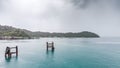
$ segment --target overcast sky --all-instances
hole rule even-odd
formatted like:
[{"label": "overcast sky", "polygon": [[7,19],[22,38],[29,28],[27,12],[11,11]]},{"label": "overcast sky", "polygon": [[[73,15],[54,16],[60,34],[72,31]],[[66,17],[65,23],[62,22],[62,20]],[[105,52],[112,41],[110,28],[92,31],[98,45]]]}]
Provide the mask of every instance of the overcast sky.
[{"label": "overcast sky", "polygon": [[74,32],[89,31],[97,33],[101,36],[119,36],[120,38],[120,0],[0,0],[0,24],[2,25],[6,25],[13,26],[18,28],[27,29],[32,31],[36,31],[53,32]]}]

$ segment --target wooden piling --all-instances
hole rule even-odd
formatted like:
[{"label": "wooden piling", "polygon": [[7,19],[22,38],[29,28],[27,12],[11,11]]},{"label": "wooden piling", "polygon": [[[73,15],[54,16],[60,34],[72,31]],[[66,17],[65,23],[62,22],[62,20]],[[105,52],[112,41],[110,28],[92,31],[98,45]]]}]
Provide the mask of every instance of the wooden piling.
[{"label": "wooden piling", "polygon": [[18,46],[16,46],[16,55],[18,58]]},{"label": "wooden piling", "polygon": [[[6,47],[5,56],[6,57],[11,57],[13,55],[11,54],[16,54],[16,57],[18,57],[18,46],[14,47]],[[16,49],[16,51],[15,52],[11,52],[11,49]]]},{"label": "wooden piling", "polygon": [[47,49],[48,51],[48,42],[46,42]]},{"label": "wooden piling", "polygon": [[46,42],[46,45],[47,51],[50,47],[52,51],[53,50],[55,49],[54,46],[54,42],[49,43],[51,42]]}]

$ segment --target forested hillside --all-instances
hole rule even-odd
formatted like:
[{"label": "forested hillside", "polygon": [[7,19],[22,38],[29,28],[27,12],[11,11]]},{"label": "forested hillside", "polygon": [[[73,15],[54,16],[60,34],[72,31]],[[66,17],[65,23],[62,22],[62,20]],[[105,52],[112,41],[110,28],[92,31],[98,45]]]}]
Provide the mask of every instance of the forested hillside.
[{"label": "forested hillside", "polygon": [[25,29],[21,29],[10,26],[4,26],[0,25],[0,38],[14,38],[12,39],[17,38],[33,38],[46,37],[78,37],[82,38],[80,37],[85,38],[96,38],[100,37],[100,36],[94,33],[86,31],[75,33],[70,32],[68,33],[57,33],[43,32],[37,31],[39,32],[33,32]]}]

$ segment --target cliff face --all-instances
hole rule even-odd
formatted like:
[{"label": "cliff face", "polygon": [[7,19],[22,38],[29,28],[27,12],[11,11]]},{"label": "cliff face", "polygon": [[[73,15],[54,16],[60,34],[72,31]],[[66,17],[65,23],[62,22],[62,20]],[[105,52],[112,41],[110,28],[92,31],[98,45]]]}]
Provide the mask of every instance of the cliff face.
[{"label": "cliff face", "polygon": [[0,38],[5,38],[3,37],[8,38],[28,38],[37,37],[35,38],[44,37],[74,37],[87,38],[99,38],[100,36],[94,33],[86,31],[75,33],[70,32],[68,33],[56,33],[42,32],[33,32],[28,30],[15,28],[10,26],[1,26],[0,24]]}]

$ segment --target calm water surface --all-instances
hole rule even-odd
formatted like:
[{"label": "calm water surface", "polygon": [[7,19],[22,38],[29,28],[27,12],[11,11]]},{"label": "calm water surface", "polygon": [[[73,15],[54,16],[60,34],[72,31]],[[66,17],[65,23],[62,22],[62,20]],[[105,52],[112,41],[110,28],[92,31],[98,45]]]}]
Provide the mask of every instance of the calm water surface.
[{"label": "calm water surface", "polygon": [[[0,43],[0,68],[120,68],[120,38],[107,38],[93,39],[89,39],[71,38],[39,38],[41,39],[27,40],[11,40],[13,41],[7,40],[1,40]],[[4,54],[6,46],[16,46],[16,44],[19,48],[19,55],[17,58],[13,55],[14,56],[10,59],[5,59]],[[55,50],[53,51],[46,51],[46,42],[49,41],[54,41],[55,43]]]}]

